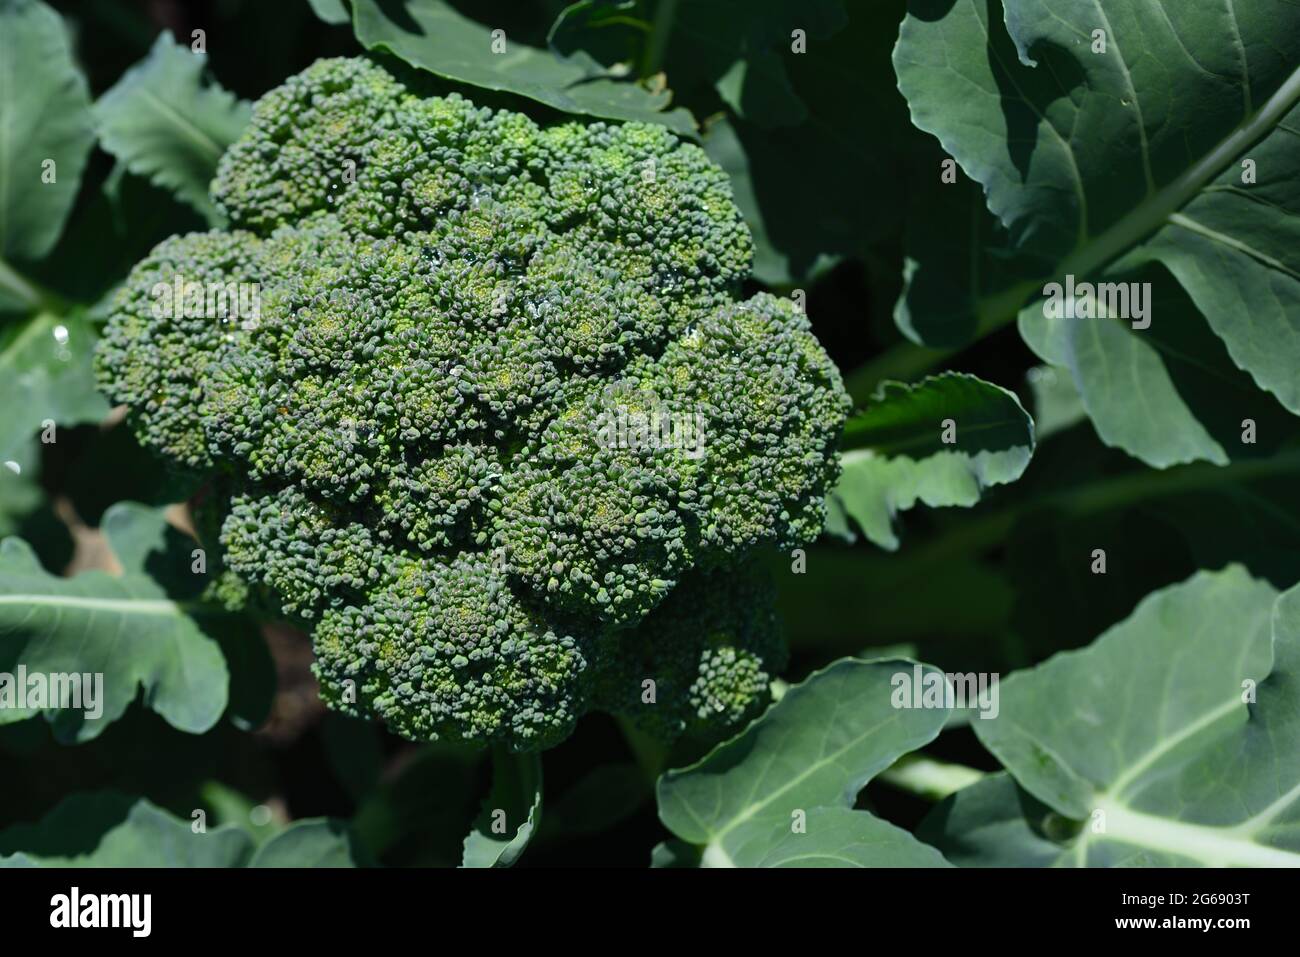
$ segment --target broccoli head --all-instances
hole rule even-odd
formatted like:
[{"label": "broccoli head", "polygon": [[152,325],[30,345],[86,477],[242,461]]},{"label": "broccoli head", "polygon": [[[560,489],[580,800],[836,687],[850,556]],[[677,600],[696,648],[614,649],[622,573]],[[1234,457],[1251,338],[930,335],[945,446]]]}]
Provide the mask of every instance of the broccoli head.
[{"label": "broccoli head", "polygon": [[323,697],[337,709],[379,718],[400,735],[534,748],[554,745],[592,708],[623,715],[666,738],[719,736],[760,709],[784,656],[769,585],[750,569],[760,551],[795,548],[821,533],[824,495],[837,477],[836,441],[850,406],[838,372],[794,304],[764,293],[741,301],[753,248],[724,173],[698,148],[651,124],[537,124],[522,114],[477,108],[460,96],[427,97],[365,58],[322,60],[259,100],[246,133],[224,154],[210,191],[228,226],[166,240],[136,267],[116,299],[95,359],[99,381],[143,444],[211,482],[201,526],[213,528],[222,561],[217,598],[252,603],[312,631]]}]

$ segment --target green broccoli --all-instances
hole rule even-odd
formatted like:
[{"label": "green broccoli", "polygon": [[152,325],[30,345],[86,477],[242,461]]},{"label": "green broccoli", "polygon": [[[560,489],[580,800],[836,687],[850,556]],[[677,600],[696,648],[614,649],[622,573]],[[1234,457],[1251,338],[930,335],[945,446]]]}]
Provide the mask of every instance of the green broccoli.
[{"label": "green broccoli", "polygon": [[[651,124],[541,126],[521,114],[477,108],[459,96],[424,97],[366,59],[322,60],[259,100],[248,131],[223,156],[211,193],[229,228],[167,239],[136,267],[116,300],[95,360],[98,378],[142,443],[211,482],[199,527],[214,529],[221,553],[218,598],[253,602],[312,631],[323,697],[336,709],[379,718],[400,735],[535,749],[559,743],[592,708],[623,715],[663,737],[717,738],[761,709],[784,656],[769,583],[751,570],[758,552],[797,547],[821,533],[825,494],[838,476],[836,444],[850,405],[838,372],[795,306],[767,294],[739,301],[753,246],[724,174],[700,149]],[[229,308],[242,284],[256,284],[253,315]]]}]

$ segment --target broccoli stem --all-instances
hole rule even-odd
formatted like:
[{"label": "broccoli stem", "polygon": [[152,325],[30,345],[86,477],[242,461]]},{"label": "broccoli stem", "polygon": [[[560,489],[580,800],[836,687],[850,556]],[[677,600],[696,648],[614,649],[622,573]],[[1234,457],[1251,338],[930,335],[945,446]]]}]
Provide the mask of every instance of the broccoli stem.
[{"label": "broccoli stem", "polygon": [[894,787],[933,801],[939,801],[951,794],[976,782],[984,776],[984,772],[961,765],[940,761],[919,755],[911,754],[903,757],[880,775],[879,779]]},{"label": "broccoli stem", "polygon": [[668,746],[637,728],[630,720],[618,716],[617,723],[638,766],[644,774],[647,781],[652,786],[667,766],[669,754]]},{"label": "broccoli stem", "polygon": [[643,79],[652,76],[661,69],[665,52],[675,16],[678,0],[661,0],[655,13],[651,34],[645,49],[640,73]]}]

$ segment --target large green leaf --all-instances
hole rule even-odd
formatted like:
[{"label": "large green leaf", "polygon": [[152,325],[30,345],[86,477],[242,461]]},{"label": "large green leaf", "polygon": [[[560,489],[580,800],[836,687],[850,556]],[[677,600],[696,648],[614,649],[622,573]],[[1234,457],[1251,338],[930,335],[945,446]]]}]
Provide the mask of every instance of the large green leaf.
[{"label": "large green leaf", "polygon": [[36,824],[15,826],[0,832],[0,867],[166,867],[170,868],[253,867],[303,868],[352,867],[358,864],[347,827],[339,822],[321,818],[296,821],[254,850],[253,839],[236,825],[196,828],[196,822],[180,819],[144,799],[133,800],[115,791],[72,795]]},{"label": "large green leaf", "polygon": [[348,868],[357,866],[352,838],[346,825],[339,821],[320,819],[297,821],[259,847],[249,863],[250,867],[287,868]]},{"label": "large green leaf", "polygon": [[972,722],[975,732],[1030,797],[1017,797],[1007,780],[989,780],[956,795],[937,810],[926,831],[962,862],[1108,866],[1300,866],[1300,638],[1300,589],[1282,594],[1233,565],[1220,572],[1200,572],[1186,582],[1151,595],[1130,616],[1083,651],[1065,653],[1002,682],[1000,713],[994,720]]},{"label": "large green leaf", "polygon": [[[1271,445],[1294,433],[1295,421],[1273,395],[1260,391],[1249,375],[1239,369],[1187,295],[1162,267],[1148,267],[1126,274],[1129,280],[1150,283],[1152,316],[1164,319],[1141,333],[1118,321],[1045,317],[1039,304],[1026,307],[1021,316],[1021,334],[1036,352],[1072,380],[1100,438],[1109,445],[1131,452],[1152,466],[1163,467],[1200,460],[1217,464],[1258,455],[1260,444]],[[1255,426],[1246,432],[1247,420]]]},{"label": "large green leaf", "polygon": [[[44,256],[57,240],[78,191],[81,176],[94,139],[87,83],[73,62],[67,34],[59,15],[38,0],[0,0],[0,310],[29,299],[28,290],[5,279],[11,276],[3,261],[11,258],[34,260]],[[53,181],[46,181],[46,161],[53,161]]]},{"label": "large green leaf", "polygon": [[982,188],[963,173],[929,136],[924,147],[914,147],[904,234],[903,286],[892,313],[899,330],[913,343],[947,350],[964,346],[978,335],[983,324],[1018,307],[1034,284],[1017,284],[1026,273],[1033,274],[1044,268],[1034,250],[1012,251],[1006,229],[987,211]]},{"label": "large green leaf", "polygon": [[102,147],[123,162],[129,171],[171,191],[214,223],[220,218],[207,192],[219,159],[229,145],[239,136],[248,121],[251,107],[218,86],[205,83],[206,54],[180,47],[166,31],[160,33],[148,56],[125,73],[120,80],[95,103],[94,111]]},{"label": "large green leaf", "polygon": [[497,748],[493,753],[493,784],[470,833],[465,837],[462,866],[469,868],[502,868],[512,866],[523,853],[541,823],[542,799],[542,767],[540,755],[535,752],[512,754]]},{"label": "large green leaf", "polygon": [[146,800],[133,801],[117,793],[74,795],[63,802],[38,824],[12,827],[0,833],[0,867],[42,866],[57,867],[238,867],[246,864],[253,850],[251,838],[239,827],[228,825],[196,833],[192,822],[180,820]]},{"label": "large green leaf", "polygon": [[808,228],[810,213],[805,196],[777,187],[776,183],[788,183],[792,164],[818,154],[807,149],[783,148],[774,135],[751,141],[748,147],[740,138],[737,124],[723,117],[710,124],[704,142],[706,153],[729,175],[735,201],[753,237],[754,251],[753,273],[760,282],[776,285],[786,284],[805,273],[819,272],[834,263],[833,247],[827,245],[825,232]]},{"label": "large green leaf", "polygon": [[842,455],[843,473],[832,494],[833,502],[857,522],[871,542],[891,550],[898,547],[898,538],[891,524],[895,515],[921,502],[931,506],[969,506],[978,502],[984,488],[1013,481],[1022,474],[1034,451],[1034,424],[1013,393],[967,374],[945,373],[912,385],[884,382],[865,409],[852,417],[845,426]]},{"label": "large green leaf", "polygon": [[[585,68],[552,52],[520,43],[508,36],[493,38],[493,27],[468,18],[444,0],[353,0],[353,20],[357,38],[366,48],[387,50],[408,63],[451,80],[486,89],[519,94],[567,113],[662,124],[680,133],[693,136],[696,128],[688,110],[667,108],[671,97],[665,92],[653,92],[633,81],[589,77]],[[493,53],[494,42],[504,42],[504,52]]]},{"label": "large green leaf", "polygon": [[262,726],[270,712],[277,685],[276,667],[256,622],[248,617],[203,602],[203,596],[221,569],[211,555],[205,555],[205,569],[196,572],[194,564],[197,543],[165,521],[165,510],[130,502],[118,502],[104,511],[99,523],[122,567],[142,569],[193,620],[207,638],[217,642],[230,678],[226,706],[228,718],[238,727],[247,731]]},{"label": "large green leaf", "polygon": [[93,570],[68,579],[51,575],[42,568],[28,544],[12,537],[0,544],[0,671],[15,675],[20,665],[29,674],[102,674],[102,715],[91,719],[81,710],[14,706],[0,709],[0,724],[21,720],[43,710],[60,740],[76,743],[93,739],[125,712],[143,687],[145,704],[179,730],[198,734],[214,726],[227,706],[229,676],[221,648],[193,615],[204,610],[190,602],[177,601],[160,581],[167,583],[189,574],[189,553],[160,554],[149,545],[161,539],[165,525],[161,512],[137,506],[116,506],[105,515],[103,528],[124,571],[120,577]]},{"label": "large green leaf", "polygon": [[[1292,319],[1300,302],[1300,245],[1297,240],[1300,170],[1294,143],[1300,111],[1300,8],[1281,0],[1215,6],[1146,0],[1103,10],[1098,3],[1057,4],[1043,0],[912,0],[893,59],[916,126],[933,134],[985,192],[988,207],[1007,232],[1009,252],[1041,263],[995,294],[973,296],[977,317],[967,328],[987,331],[1009,321],[1020,306],[1020,332],[1044,359],[1071,372],[1103,439],[1159,467],[1199,459],[1223,463],[1241,450],[1206,410],[1236,407],[1243,384],[1261,386],[1292,412],[1300,412],[1300,388],[1294,375],[1300,344]],[[1149,328],[1134,328],[1127,318],[1049,319],[1040,294],[1047,280],[1085,282],[1152,282],[1154,294]],[[1243,403],[1270,406],[1265,397],[1247,392]],[[1254,162],[1256,181],[1246,178],[1243,161]],[[955,328],[950,322],[930,322],[940,333]],[[909,327],[925,336],[924,323],[912,320]]]},{"label": "large green leaf", "polygon": [[8,453],[44,430],[46,421],[54,422],[53,440],[58,442],[60,430],[74,425],[101,420],[109,412],[109,405],[96,390],[91,362],[97,337],[94,325],[77,315],[62,316],[41,312],[27,320],[0,325],[0,408],[6,411],[0,421],[0,459],[10,458]]},{"label": "large green leaf", "polygon": [[706,866],[945,866],[943,856],[897,827],[853,806],[858,792],[877,773],[937,736],[949,714],[948,708],[895,708],[891,699],[896,675],[912,676],[914,663],[903,659],[866,662],[851,659],[839,661],[789,690],[770,710],[739,735],[688,768],[667,772],[658,783],[659,819],[683,842],[703,848],[701,863]]},{"label": "large green leaf", "polygon": [[[915,164],[911,153],[929,141],[911,126],[888,61],[888,50],[903,14],[903,0],[844,3],[847,22],[830,33],[834,15],[818,30],[797,10],[788,22],[770,26],[772,39],[783,42],[782,58],[792,89],[808,115],[797,125],[773,126],[760,111],[735,114],[708,125],[705,149],[731,175],[738,205],[755,234],[755,275],[761,282],[783,286],[807,281],[841,257],[864,257],[869,244],[893,236],[903,215],[904,181]],[[680,87],[691,47],[706,41],[728,51],[730,32],[724,27],[711,35],[696,36],[679,57],[670,43],[668,76]],[[807,53],[789,53],[789,34],[794,25],[809,31]],[[708,4],[695,3],[678,9],[701,12],[692,16],[716,16]],[[751,71],[745,59],[748,48],[733,50],[737,70]]]}]

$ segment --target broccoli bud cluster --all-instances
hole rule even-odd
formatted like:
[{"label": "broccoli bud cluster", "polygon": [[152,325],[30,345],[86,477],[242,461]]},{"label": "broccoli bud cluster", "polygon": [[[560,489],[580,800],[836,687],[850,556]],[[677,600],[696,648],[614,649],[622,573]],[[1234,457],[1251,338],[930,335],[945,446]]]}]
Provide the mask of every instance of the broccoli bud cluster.
[{"label": "broccoli bud cluster", "polygon": [[[212,476],[224,569],[220,594],[253,599],[312,631],[323,697],[338,709],[379,718],[400,735],[534,748],[553,746],[593,707],[626,716],[663,737],[720,735],[761,709],[784,654],[767,583],[752,569],[758,552],[800,546],[821,533],[825,493],[837,477],[836,443],[850,405],[838,372],[795,305],[767,294],[737,298],[752,261],[751,240],[723,172],[699,149],[658,126],[567,123],[543,128],[522,114],[477,108],[460,96],[426,97],[367,59],[324,59],[261,98],[248,129],[223,157],[211,193],[228,227],[166,240],[138,265],[117,297],[95,360],[100,383],[142,441],[180,467]],[[233,292],[188,309],[188,291],[253,287],[253,315],[232,315]]]}]

